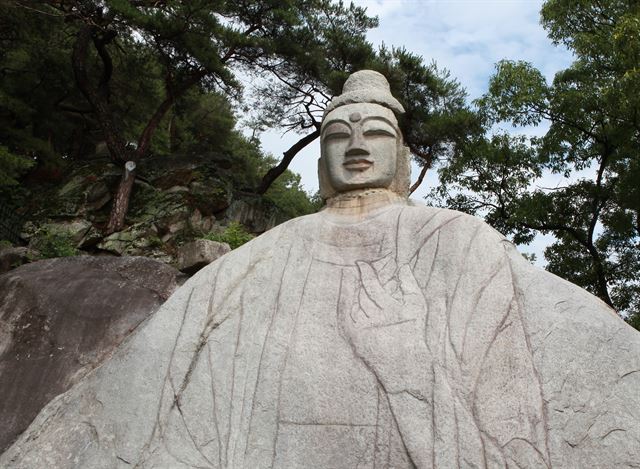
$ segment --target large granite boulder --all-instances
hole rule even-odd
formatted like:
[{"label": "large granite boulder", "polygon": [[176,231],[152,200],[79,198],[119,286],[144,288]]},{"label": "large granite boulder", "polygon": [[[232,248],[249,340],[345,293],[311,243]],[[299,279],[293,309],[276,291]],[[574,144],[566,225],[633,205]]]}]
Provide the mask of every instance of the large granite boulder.
[{"label": "large granite boulder", "polygon": [[231,251],[229,244],[205,239],[199,239],[185,244],[178,249],[178,256],[177,268],[182,271],[188,274],[192,274]]},{"label": "large granite boulder", "polygon": [[18,247],[11,246],[0,248],[0,274],[4,273],[25,263],[30,262],[30,260],[37,257],[38,255],[37,251],[32,250],[27,247],[17,246]]},{"label": "large granite boulder", "polygon": [[[634,468],[640,457],[640,371],[640,335],[599,300],[575,286],[530,265],[505,239],[479,220],[452,211],[413,206],[381,197],[363,196],[370,210],[364,218],[359,204],[349,213],[339,206],[280,225],[207,266],[188,281],[104,363],[67,392],[51,401],[12,447],[0,456],[0,466],[18,469],[61,468],[337,468],[447,468],[459,461],[464,468]],[[11,391],[21,393],[25,385],[18,383]]]},{"label": "large granite boulder", "polygon": [[141,257],[73,257],[45,260],[25,265],[0,276],[0,397],[0,452],[28,426],[43,406],[54,397],[68,389],[89,371],[104,361],[118,345],[166,300],[176,287],[180,278],[178,271],[162,263]]},{"label": "large granite boulder", "polygon": [[320,189],[327,206],[322,212],[283,223],[203,268],[182,287],[102,365],[67,392],[51,401],[16,442],[0,456],[0,465],[17,469],[72,468],[365,469],[524,468],[528,469],[637,468],[640,456],[640,336],[599,299],[565,281],[528,263],[509,241],[479,219],[455,211],[418,206],[407,199],[409,154],[403,147],[396,114],[403,110],[382,75],[369,71],[355,73],[329,107],[321,128]]}]

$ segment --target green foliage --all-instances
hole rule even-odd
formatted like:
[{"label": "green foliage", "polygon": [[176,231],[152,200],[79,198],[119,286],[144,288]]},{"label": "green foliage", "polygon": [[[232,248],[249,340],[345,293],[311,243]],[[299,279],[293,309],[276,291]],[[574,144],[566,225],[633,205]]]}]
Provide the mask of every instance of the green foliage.
[{"label": "green foliage", "polygon": [[543,74],[528,62],[503,60],[496,65],[496,73],[490,80],[488,93],[478,101],[479,107],[492,122],[510,121],[515,125],[523,126],[538,125],[546,116],[538,112],[521,112],[522,109],[541,110],[548,104],[548,97],[549,89]]},{"label": "green foliage", "polygon": [[[609,2],[558,0],[548,0],[542,8],[542,22],[553,41],[566,45],[573,51],[575,60],[571,66],[557,73],[552,83],[547,83],[540,71],[525,62],[503,61],[498,64],[487,93],[477,103],[487,129],[503,120],[517,127],[547,122],[551,125],[542,137],[535,138],[498,136],[478,139],[463,152],[462,157],[441,171],[441,186],[432,196],[437,202],[482,215],[501,231],[512,236],[517,243],[528,243],[538,233],[553,234],[557,239],[545,252],[549,270],[591,291],[624,315],[637,318],[640,311],[640,283],[636,274],[640,269],[640,157],[638,110],[640,106],[640,6],[635,2],[613,0]],[[567,177],[562,186],[550,188],[540,186],[536,179],[551,172]]]},{"label": "green foliage", "polygon": [[[258,185],[263,175],[278,162],[275,158],[264,153],[256,139],[248,139],[238,132],[231,132],[223,150],[230,157],[232,166],[228,174],[234,189],[249,192]],[[267,200],[274,204],[286,219],[317,212],[321,206],[321,200],[312,200],[302,187],[300,176],[286,169],[283,174],[272,184],[264,195]]]},{"label": "green foliage", "polygon": [[274,182],[264,196],[275,205],[286,218],[292,218],[317,212],[322,207],[322,202],[319,198],[311,199],[301,186],[301,179],[299,175],[288,170]]},{"label": "green foliage", "polygon": [[289,2],[281,5],[298,5],[288,24],[279,25],[279,34],[273,42],[273,51],[286,60],[276,60],[269,56],[260,57],[255,62],[253,73],[261,78],[253,92],[253,126],[258,130],[275,127],[305,133],[318,127],[323,112],[331,96],[339,93],[348,75],[357,70],[370,67],[375,58],[373,47],[366,39],[366,32],[378,25],[378,19],[366,15],[366,9],[350,3],[347,7],[342,1],[336,2],[329,0],[312,0],[299,2]]},{"label": "green foliage", "polygon": [[640,331],[640,313],[635,313],[627,318],[627,323],[636,329]]},{"label": "green foliage", "polygon": [[11,153],[6,146],[0,145],[0,186],[12,186],[18,184],[18,177],[32,166],[33,162],[26,158]]},{"label": "green foliage", "polygon": [[257,185],[261,177],[267,169],[274,161],[263,154],[259,141],[246,138],[239,131],[234,131],[230,135],[223,150],[230,157],[232,164],[231,172],[230,176],[235,187],[249,192]]},{"label": "green foliage", "polygon": [[389,50],[383,46],[379,52],[374,67],[388,78],[394,96],[398,97],[406,110],[400,121],[405,141],[416,161],[425,171],[455,161],[474,136],[481,135],[483,130],[479,116],[466,104],[466,93],[463,87],[451,77],[448,71],[439,69],[435,63],[425,64],[422,57],[412,54],[404,49],[393,48]]},{"label": "green foliage", "polygon": [[203,236],[203,239],[229,244],[231,249],[235,249],[246,243],[255,237],[245,229],[243,225],[238,222],[231,222],[225,229],[223,232],[212,232]]},{"label": "green foliage", "polygon": [[[67,104],[76,102],[73,91],[73,80],[69,64],[70,41],[62,18],[31,14],[28,10],[17,8],[9,2],[0,2],[0,104],[0,144],[3,150],[0,159],[0,167],[4,167],[8,154],[31,162],[50,163],[57,161],[71,141],[74,128],[78,123],[72,117],[64,114],[60,107],[64,97]],[[8,163],[13,167],[15,160]]]},{"label": "green foliage", "polygon": [[[281,125],[302,132],[311,127],[307,105],[315,99],[315,91],[326,94],[338,88],[348,73],[363,66],[374,55],[365,33],[378,22],[367,16],[363,8],[327,0],[305,0],[230,2],[191,1],[131,2],[126,0],[45,2],[36,3],[14,0],[0,4],[0,143],[12,154],[35,161],[40,165],[80,159],[91,154],[95,145],[105,143],[114,162],[120,165],[150,156],[224,151],[239,141],[231,104],[274,111],[263,113],[261,126]],[[260,100],[247,104],[241,84],[235,77],[239,71],[267,85],[258,92]],[[123,225],[122,217],[114,215],[107,225],[114,229]],[[128,193],[122,186],[114,200],[124,204]],[[315,106],[315,115],[321,114],[322,106]],[[243,147],[238,153],[256,153]]]},{"label": "green foliage", "polygon": [[74,256],[78,254],[75,244],[69,234],[60,232],[45,227],[40,229],[35,233],[33,241],[30,246],[39,253],[38,259],[43,259]]},{"label": "green foliage", "polygon": [[527,139],[523,137],[513,137],[506,134],[497,134],[488,139],[478,138],[466,148],[463,157],[457,158],[439,170],[440,185],[429,194],[433,203],[480,216],[501,232],[513,235],[515,243],[528,243],[534,238],[535,232],[530,228],[522,226],[521,218],[527,216],[528,209],[545,214],[546,209],[540,197],[545,195],[541,192],[529,193],[530,182],[542,173]]},{"label": "green foliage", "polygon": [[[165,152],[173,154],[200,154],[210,152],[218,152],[230,149],[236,120],[229,101],[225,96],[214,92],[204,92],[198,89],[192,89],[177,101],[167,119],[166,131],[168,143],[165,148]],[[156,136],[156,144],[160,137]]]}]

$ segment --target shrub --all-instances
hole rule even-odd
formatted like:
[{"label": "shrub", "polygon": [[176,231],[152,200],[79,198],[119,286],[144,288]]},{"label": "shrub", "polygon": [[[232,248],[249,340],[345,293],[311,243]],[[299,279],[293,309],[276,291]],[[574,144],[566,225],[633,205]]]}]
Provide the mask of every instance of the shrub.
[{"label": "shrub", "polygon": [[203,239],[207,239],[213,241],[228,243],[231,249],[235,249],[254,238],[254,236],[245,229],[243,225],[238,222],[231,222],[223,232],[211,232],[203,236]]},{"label": "shrub", "polygon": [[56,232],[45,227],[38,230],[31,245],[39,254],[38,259],[44,259],[60,257],[68,257],[77,255],[78,251],[70,235],[65,233]]}]

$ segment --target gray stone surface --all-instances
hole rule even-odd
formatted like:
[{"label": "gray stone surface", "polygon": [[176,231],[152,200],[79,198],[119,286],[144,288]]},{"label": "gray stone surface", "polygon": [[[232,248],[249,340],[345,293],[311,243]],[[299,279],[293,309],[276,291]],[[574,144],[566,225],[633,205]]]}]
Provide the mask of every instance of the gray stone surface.
[{"label": "gray stone surface", "polygon": [[177,268],[185,273],[192,274],[219,258],[231,250],[229,244],[203,239],[199,239],[185,244],[178,249],[178,257]]},{"label": "gray stone surface", "polygon": [[27,247],[13,246],[2,248],[0,248],[0,274],[4,273],[25,263],[38,256],[38,252]]},{"label": "gray stone surface", "polygon": [[245,226],[253,233],[262,233],[274,227],[282,220],[278,213],[274,210],[273,206],[269,207],[264,201],[259,198],[248,198],[233,201],[226,212],[226,218],[232,222],[235,221]]},{"label": "gray stone surface", "polygon": [[[529,264],[505,238],[480,220],[457,212],[414,205],[406,199],[406,166],[398,135],[382,127],[398,128],[394,116],[369,104],[344,102],[326,115],[322,131],[321,192],[331,195],[323,212],[286,222],[214,262],[193,277],[103,365],[47,406],[20,439],[0,457],[0,467],[174,468],[633,468],[640,459],[640,336],[601,301],[577,287]],[[380,139],[395,163],[396,174],[389,180],[389,163],[379,163]],[[338,115],[344,127],[336,131],[327,125]]]},{"label": "gray stone surface", "polygon": [[17,268],[0,277],[0,397],[0,451],[6,448],[31,422],[44,405],[57,395],[67,390],[89,371],[101,363],[145,319],[165,301],[177,286],[178,271],[159,262],[144,258],[114,258],[76,257],[41,261]]},{"label": "gray stone surface", "polygon": [[371,103],[381,105],[388,108],[394,112],[400,114],[404,113],[404,107],[391,95],[389,85],[385,77],[380,73],[370,70],[364,70],[353,74],[345,81],[342,94],[333,98],[325,110],[326,114],[341,106],[350,104],[363,103]]}]

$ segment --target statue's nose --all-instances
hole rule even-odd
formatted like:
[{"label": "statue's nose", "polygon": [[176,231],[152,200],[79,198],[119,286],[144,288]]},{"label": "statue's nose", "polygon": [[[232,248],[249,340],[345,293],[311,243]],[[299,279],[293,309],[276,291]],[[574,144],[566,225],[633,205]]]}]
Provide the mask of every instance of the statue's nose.
[{"label": "statue's nose", "polygon": [[369,155],[370,153],[368,146],[361,131],[357,128],[352,134],[349,141],[349,144],[345,152],[345,157],[358,156]]}]

